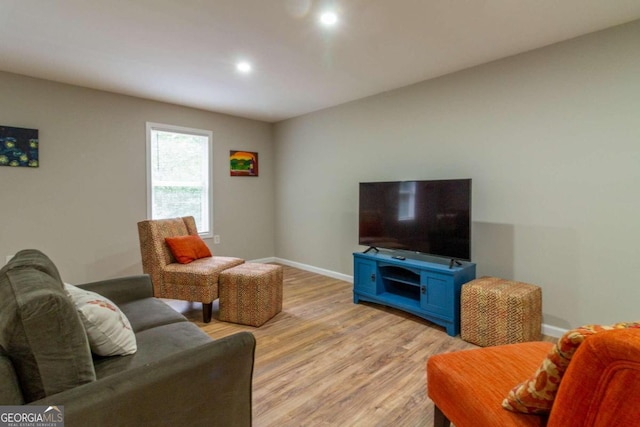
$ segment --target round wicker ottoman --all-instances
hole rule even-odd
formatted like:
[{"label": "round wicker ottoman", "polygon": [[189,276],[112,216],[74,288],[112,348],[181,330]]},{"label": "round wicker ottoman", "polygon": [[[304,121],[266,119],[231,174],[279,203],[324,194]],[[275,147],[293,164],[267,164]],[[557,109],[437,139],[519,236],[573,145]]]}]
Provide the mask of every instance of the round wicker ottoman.
[{"label": "round wicker ottoman", "polygon": [[541,336],[542,298],[541,288],[535,285],[492,277],[483,277],[463,284],[461,294],[461,339],[483,347],[540,340]]},{"label": "round wicker ottoman", "polygon": [[282,311],[282,303],[283,271],[281,266],[269,264],[245,263],[224,271],[219,274],[219,320],[252,326],[260,326]]}]

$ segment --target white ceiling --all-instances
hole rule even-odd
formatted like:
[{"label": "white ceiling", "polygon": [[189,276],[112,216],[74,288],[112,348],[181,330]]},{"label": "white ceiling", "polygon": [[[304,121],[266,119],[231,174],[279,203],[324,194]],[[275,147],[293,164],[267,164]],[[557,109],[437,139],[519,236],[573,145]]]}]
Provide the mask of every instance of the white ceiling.
[{"label": "white ceiling", "polygon": [[[640,18],[640,0],[233,0],[0,0],[0,70],[272,122],[281,120],[397,88]],[[318,25],[318,12],[333,5],[339,14],[339,23],[329,30]],[[235,71],[235,63],[241,59],[252,61],[254,69],[248,76]]]}]

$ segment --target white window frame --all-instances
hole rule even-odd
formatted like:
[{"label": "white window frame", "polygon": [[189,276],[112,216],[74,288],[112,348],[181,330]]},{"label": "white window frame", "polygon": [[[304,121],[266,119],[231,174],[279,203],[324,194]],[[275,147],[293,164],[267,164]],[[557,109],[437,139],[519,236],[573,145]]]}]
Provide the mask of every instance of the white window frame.
[{"label": "white window frame", "polygon": [[213,164],[213,132],[208,130],[199,129],[179,126],[152,122],[146,122],[146,163],[147,185],[147,218],[153,219],[153,189],[151,159],[152,159],[152,139],[151,137],[152,131],[161,131],[188,134],[207,137],[208,141],[207,148],[207,152],[208,175],[204,182],[204,190],[207,195],[207,202],[208,214],[203,213],[202,218],[208,218],[209,225],[208,230],[197,230],[201,238],[213,238],[213,197],[212,190]]}]

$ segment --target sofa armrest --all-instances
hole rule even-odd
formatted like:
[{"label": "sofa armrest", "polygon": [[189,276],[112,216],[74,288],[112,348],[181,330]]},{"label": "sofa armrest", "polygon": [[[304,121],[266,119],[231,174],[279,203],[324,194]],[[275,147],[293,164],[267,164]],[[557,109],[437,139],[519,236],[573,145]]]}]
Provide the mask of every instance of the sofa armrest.
[{"label": "sofa armrest", "polygon": [[564,375],[551,411],[548,426],[566,426],[570,425],[599,426],[637,426],[640,419],[640,328],[606,330],[587,337],[576,351]]},{"label": "sofa armrest", "polygon": [[153,286],[149,275],[143,274],[98,281],[79,285],[80,288],[97,293],[111,300],[116,304],[120,304],[149,297],[153,297]]},{"label": "sofa armrest", "polygon": [[120,425],[124,426],[163,425],[251,426],[252,416],[251,400],[255,339],[251,333],[242,332],[172,355],[161,361],[119,373],[30,403],[32,405],[64,405],[65,426],[107,426]]}]

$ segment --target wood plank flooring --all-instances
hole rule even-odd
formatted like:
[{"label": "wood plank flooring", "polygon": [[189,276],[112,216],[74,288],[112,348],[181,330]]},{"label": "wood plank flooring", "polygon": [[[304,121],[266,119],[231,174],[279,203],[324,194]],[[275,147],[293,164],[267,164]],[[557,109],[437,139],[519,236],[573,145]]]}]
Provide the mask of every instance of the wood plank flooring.
[{"label": "wood plank flooring", "polygon": [[169,300],[170,305],[183,313],[214,339],[244,330],[252,332],[257,341],[253,387],[253,425],[257,427],[284,426],[431,426],[433,417],[433,406],[426,395],[425,362],[431,354],[476,347],[457,338],[449,337],[443,329],[427,321],[400,311],[369,303],[354,304],[351,283],[284,266],[283,311],[259,328],[220,322],[217,318],[217,302],[214,303],[213,320],[208,324],[202,323],[200,304]]}]

